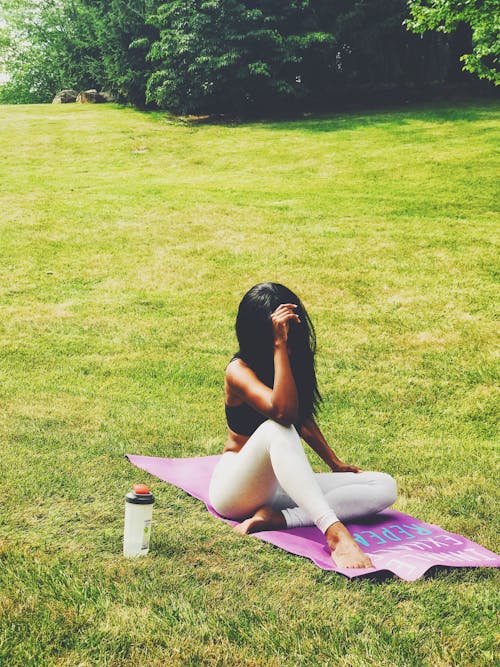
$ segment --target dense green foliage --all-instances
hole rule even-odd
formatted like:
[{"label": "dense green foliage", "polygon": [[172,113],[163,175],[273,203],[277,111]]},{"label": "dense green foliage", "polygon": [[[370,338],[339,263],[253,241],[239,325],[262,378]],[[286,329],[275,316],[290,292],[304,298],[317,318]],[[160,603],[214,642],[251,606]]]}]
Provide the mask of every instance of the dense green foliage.
[{"label": "dense green foliage", "polygon": [[304,1],[276,0],[258,0],[252,3],[234,0],[174,0],[160,6],[154,20],[160,30],[160,39],[152,45],[150,56],[156,66],[148,85],[148,98],[159,106],[179,111],[211,111],[282,107],[304,100],[317,101],[334,98],[339,87],[349,84],[398,84],[443,78],[443,59],[436,58],[435,39],[427,39],[424,43],[401,27],[407,11],[403,0],[378,0],[374,2],[341,0],[334,3],[327,0]]},{"label": "dense green foliage", "polygon": [[[465,57],[467,70],[489,78],[498,43],[494,38],[496,27],[493,0],[476,10],[464,2],[464,9],[445,16],[415,1],[410,18],[407,0],[175,0],[50,0],[32,3],[27,0],[0,0],[0,65],[10,74],[10,81],[0,88],[0,102],[48,102],[60,88],[83,89],[93,87],[114,93],[119,100],[143,107],[148,105],[183,113],[236,112],[258,109],[288,109],[294,105],[332,105],[347,87],[364,86],[374,90],[390,87],[405,87],[452,80],[458,56],[471,50]],[[455,54],[454,29],[465,22],[472,27],[473,49],[470,31],[461,35],[460,53]],[[415,30],[419,35],[407,30],[405,23]],[[439,3],[440,10],[451,3]]]},{"label": "dense green foliage", "polygon": [[312,63],[327,71],[335,56],[333,34],[322,30],[322,13],[314,11],[310,4],[280,0],[246,3],[236,0],[175,0],[160,6],[156,19],[161,30],[161,39],[153,45],[150,56],[159,66],[148,83],[148,94],[158,105],[180,111],[204,111],[214,109],[243,109],[265,100],[271,105],[276,101],[306,95],[301,75],[303,67],[313,70]]},{"label": "dense green foliage", "polygon": [[95,87],[113,92],[121,101],[144,105],[146,83],[152,68],[146,61],[150,38],[158,36],[155,28],[147,24],[147,17],[157,3],[153,0],[129,0],[125,3],[119,0],[51,0],[37,4],[22,1],[0,0],[0,9],[6,21],[0,48],[0,58],[12,78],[0,91],[0,100],[9,103],[45,102],[50,100],[58,90],[65,88],[83,89]]},{"label": "dense green foliage", "polygon": [[470,27],[472,34],[472,48],[471,53],[463,54],[464,69],[485,79],[500,83],[500,11],[498,0],[483,0],[479,2],[468,0],[410,0],[411,19],[407,23],[412,30],[422,33],[428,30],[436,30],[447,33],[455,31],[460,24],[465,24]]},{"label": "dense green foliage", "polygon": [[0,15],[4,17],[5,25],[2,31],[0,61],[12,79],[0,89],[0,101],[10,103],[47,102],[62,88],[74,87],[81,89],[95,85],[104,75],[95,33],[95,16],[79,2],[61,2],[57,0],[48,0],[42,3],[31,3],[20,0],[0,0]]},{"label": "dense green foliage", "polygon": [[78,0],[94,10],[98,36],[98,45],[105,75],[98,85],[113,92],[119,100],[140,106],[144,106],[146,85],[154,70],[147,60],[150,44],[159,34],[154,25],[148,24],[148,19],[158,4],[157,0],[100,0]]}]

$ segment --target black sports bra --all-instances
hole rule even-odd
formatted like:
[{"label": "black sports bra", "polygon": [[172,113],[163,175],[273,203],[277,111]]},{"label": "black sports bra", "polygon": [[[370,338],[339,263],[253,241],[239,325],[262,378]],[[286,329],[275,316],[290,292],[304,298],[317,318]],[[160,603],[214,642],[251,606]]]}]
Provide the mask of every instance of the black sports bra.
[{"label": "black sports bra", "polygon": [[241,435],[248,436],[252,434],[260,425],[268,419],[268,418],[261,414],[245,403],[240,404],[242,405],[232,406],[225,405],[225,410],[228,427],[234,432]]}]

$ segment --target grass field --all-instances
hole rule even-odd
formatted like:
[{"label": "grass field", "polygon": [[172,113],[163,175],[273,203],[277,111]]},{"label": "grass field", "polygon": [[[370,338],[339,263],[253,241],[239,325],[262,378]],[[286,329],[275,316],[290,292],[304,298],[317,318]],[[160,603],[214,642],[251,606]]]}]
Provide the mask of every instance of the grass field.
[{"label": "grass field", "polygon": [[[495,319],[495,280],[498,276],[498,193],[495,169],[500,124],[497,104],[477,103],[453,108],[445,105],[233,125],[191,125],[115,106],[0,106],[0,472],[0,663],[11,667],[122,666],[396,666],[493,665],[497,648],[498,572],[490,569],[441,569],[416,582],[349,580],[253,539],[240,538],[186,494],[137,471],[123,459],[124,452],[160,456],[191,456],[220,453],[225,437],[222,390],[224,366],[236,348],[233,325],[239,299],[251,285],[267,279],[285,283],[302,297],[317,327],[318,371],[324,403],[319,421],[333,448],[344,461],[392,473],[400,486],[396,507],[498,551],[498,510],[495,477],[496,409],[498,405],[498,340]],[[124,496],[134,481],[147,481],[156,496],[151,554],[133,561],[121,558]],[[324,465],[310,454],[316,471]]]}]

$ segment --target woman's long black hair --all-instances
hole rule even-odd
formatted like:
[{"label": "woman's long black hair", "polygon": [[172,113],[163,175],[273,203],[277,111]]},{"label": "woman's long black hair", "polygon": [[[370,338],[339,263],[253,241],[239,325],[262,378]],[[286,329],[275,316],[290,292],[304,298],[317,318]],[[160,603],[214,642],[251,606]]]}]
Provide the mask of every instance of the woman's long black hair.
[{"label": "woman's long black hair", "polygon": [[298,306],[294,311],[299,317],[300,323],[290,321],[287,344],[290,350],[290,364],[295,381],[299,400],[299,418],[301,423],[315,414],[321,401],[321,396],[318,389],[315,370],[316,337],[313,325],[300,299],[290,290],[281,284],[269,282],[255,285],[244,296],[240,304],[236,321],[236,333],[239,344],[239,351],[235,356],[241,358],[267,386],[272,387],[274,380],[274,336],[271,315],[281,304],[292,303]]}]

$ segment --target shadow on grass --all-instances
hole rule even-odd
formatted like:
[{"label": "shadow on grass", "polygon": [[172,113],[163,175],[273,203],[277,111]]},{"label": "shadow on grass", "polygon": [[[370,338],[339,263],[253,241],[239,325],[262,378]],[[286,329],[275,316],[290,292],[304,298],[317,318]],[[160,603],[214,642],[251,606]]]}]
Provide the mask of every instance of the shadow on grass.
[{"label": "shadow on grass", "polygon": [[430,568],[417,579],[413,581],[403,579],[394,573],[388,570],[382,570],[372,573],[368,573],[351,578],[334,571],[322,571],[316,574],[316,582],[322,584],[328,584],[331,580],[331,576],[339,577],[344,581],[346,585],[360,581],[366,582],[370,584],[379,585],[387,583],[401,583],[405,585],[410,585],[415,584],[420,581],[446,580],[450,585],[467,580],[468,583],[486,581],[495,575],[495,568],[477,567],[479,568],[463,567],[457,567],[437,565]]},{"label": "shadow on grass", "polygon": [[143,116],[156,123],[195,129],[199,127],[224,127],[228,128],[257,127],[278,131],[297,131],[320,134],[371,127],[378,127],[393,131],[406,130],[407,125],[415,121],[426,122],[434,124],[496,120],[499,112],[498,103],[494,100],[477,99],[457,102],[444,101],[436,102],[426,102],[380,107],[360,106],[327,112],[301,112],[268,117],[264,115],[252,117],[240,117],[227,115],[177,116],[168,112],[140,110],[128,108],[132,112]]},{"label": "shadow on grass", "polygon": [[485,110],[485,102],[481,101],[475,106],[468,103],[453,105],[449,103],[424,103],[392,108],[357,110],[332,114],[306,114],[300,119],[283,120],[278,122],[274,121],[261,121],[265,126],[274,130],[286,130],[299,129],[313,133],[326,133],[341,130],[355,130],[361,127],[376,127],[393,128],[406,125],[410,122],[416,120],[437,123],[453,123],[459,121],[471,122],[498,118],[498,105],[492,101]]}]

